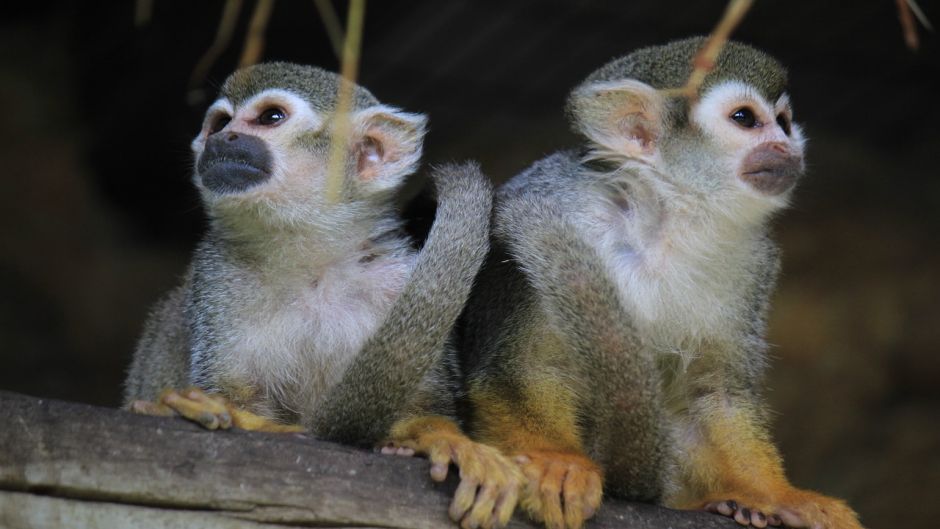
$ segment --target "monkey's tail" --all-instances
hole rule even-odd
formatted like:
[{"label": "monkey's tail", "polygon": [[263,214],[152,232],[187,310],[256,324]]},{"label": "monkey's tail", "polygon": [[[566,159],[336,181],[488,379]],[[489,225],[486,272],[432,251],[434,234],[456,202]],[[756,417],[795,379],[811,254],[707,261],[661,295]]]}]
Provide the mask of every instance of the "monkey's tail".
[{"label": "monkey's tail", "polygon": [[615,286],[598,252],[586,241],[565,213],[579,206],[543,190],[524,188],[500,195],[494,218],[494,232],[526,275],[551,323],[571,348],[582,371],[576,374],[583,382],[583,399],[591,411],[588,415],[598,422],[592,429],[599,434],[585,441],[585,448],[604,465],[608,490],[620,496],[656,501],[662,493],[664,457],[667,443],[663,420],[658,371],[654,358],[642,348],[628,312],[624,310]]},{"label": "monkey's tail", "polygon": [[491,184],[476,163],[442,165],[434,169],[432,176],[438,193],[438,205],[433,225],[408,282],[383,323],[367,342],[314,416],[312,429],[319,437],[352,444],[369,445],[384,439],[393,423],[402,416],[428,372],[441,361],[446,342],[470,292],[475,277],[489,249],[489,229],[493,192]]}]

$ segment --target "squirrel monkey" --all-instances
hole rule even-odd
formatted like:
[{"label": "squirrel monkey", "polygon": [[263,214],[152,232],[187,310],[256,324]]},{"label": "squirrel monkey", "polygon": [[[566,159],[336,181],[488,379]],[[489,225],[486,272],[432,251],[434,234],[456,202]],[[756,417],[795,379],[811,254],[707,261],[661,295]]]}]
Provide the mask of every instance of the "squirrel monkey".
[{"label": "squirrel monkey", "polygon": [[450,335],[488,248],[492,187],[475,164],[442,166],[433,172],[439,203],[434,224],[421,252],[414,251],[395,210],[394,193],[419,164],[427,119],[380,103],[365,89],[354,85],[338,200],[326,197],[333,122],[340,77],[317,68],[284,63],[266,63],[236,71],[225,82],[192,145],[195,161],[193,177],[210,220],[208,232],[197,248],[182,285],[155,307],[138,345],[126,380],[125,403],[133,412],[181,415],[211,428],[228,427],[270,431],[309,430],[319,437],[361,446],[387,443],[385,453],[429,455],[432,479],[444,480],[451,461],[460,466],[462,480],[450,510],[451,517],[467,526],[506,524],[512,513],[521,476],[515,465],[493,448],[478,444],[463,435],[453,419],[456,376]]},{"label": "squirrel monkey", "polygon": [[520,505],[550,528],[578,529],[599,508],[603,487],[610,495],[660,502],[672,507],[707,510],[734,518],[740,525],[859,529],[858,516],[842,501],[790,485],[767,427],[768,411],[760,393],[767,362],[765,319],[778,268],[778,250],[768,236],[768,220],[785,205],[804,168],[804,136],[792,119],[784,67],[755,48],[732,42],[725,47],[694,101],[672,95],[666,90],[684,85],[702,37],[639,50],[597,69],[571,95],[567,109],[575,129],[587,139],[582,151],[559,152],[538,162],[497,190],[493,249],[464,312],[459,341],[472,411],[468,429],[481,441],[498,447],[518,461],[528,480]]}]

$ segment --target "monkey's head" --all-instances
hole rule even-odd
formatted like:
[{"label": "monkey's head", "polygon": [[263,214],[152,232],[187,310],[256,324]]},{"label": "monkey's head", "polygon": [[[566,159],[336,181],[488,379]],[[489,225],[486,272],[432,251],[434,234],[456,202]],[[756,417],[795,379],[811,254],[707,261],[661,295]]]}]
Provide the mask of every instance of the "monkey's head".
[{"label": "monkey's head", "polygon": [[714,68],[705,79],[695,101],[669,95],[665,90],[684,86],[692,70],[692,60],[706,40],[702,38],[693,38],[645,48],[609,63],[592,74],[572,93],[567,109],[577,131],[586,136],[592,148],[591,157],[622,166],[639,165],[653,170],[657,180],[673,192],[687,193],[719,205],[720,209],[739,217],[759,217],[786,204],[790,191],[804,171],[803,151],[805,142],[800,128],[792,122],[792,111],[786,90],[787,72],[775,59],[747,45],[729,41],[718,57]]},{"label": "monkey's head", "polygon": [[[338,140],[331,135],[341,77],[315,67],[284,63],[265,63],[238,70],[224,82],[218,98],[207,111],[201,131],[192,143],[195,160],[194,180],[213,219],[236,229],[260,224],[269,227],[332,226],[341,218],[354,219],[389,202],[389,196],[417,166],[421,155],[426,119],[379,103],[366,89],[353,85],[348,134]],[[329,159],[333,141],[342,141],[345,155],[338,200],[330,200],[325,195]]]}]

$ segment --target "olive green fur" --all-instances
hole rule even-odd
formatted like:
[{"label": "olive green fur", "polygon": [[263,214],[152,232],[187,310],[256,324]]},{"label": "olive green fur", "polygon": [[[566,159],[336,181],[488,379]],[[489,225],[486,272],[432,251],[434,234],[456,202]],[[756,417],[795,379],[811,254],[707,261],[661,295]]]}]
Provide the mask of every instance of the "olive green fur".
[{"label": "olive green fur", "polygon": [[[265,90],[280,89],[289,91],[308,101],[315,110],[327,113],[335,109],[340,83],[346,82],[337,74],[312,66],[281,62],[269,62],[249,66],[238,70],[229,76],[222,86],[219,96],[227,98],[236,106]],[[381,103],[366,89],[357,85],[353,85],[352,110],[361,109]]]},{"label": "olive green fur", "polygon": [[[608,63],[588,76],[583,85],[625,79],[635,79],[658,89],[680,88],[685,85],[693,68],[692,63],[695,56],[706,42],[706,37],[693,37],[660,45],[643,48]],[[777,60],[763,52],[744,43],[729,41],[725,45],[716,60],[714,69],[707,74],[699,90],[699,95],[704,94],[711,87],[721,82],[731,80],[740,81],[754,87],[768,100],[775,101],[787,88],[787,71]]]}]

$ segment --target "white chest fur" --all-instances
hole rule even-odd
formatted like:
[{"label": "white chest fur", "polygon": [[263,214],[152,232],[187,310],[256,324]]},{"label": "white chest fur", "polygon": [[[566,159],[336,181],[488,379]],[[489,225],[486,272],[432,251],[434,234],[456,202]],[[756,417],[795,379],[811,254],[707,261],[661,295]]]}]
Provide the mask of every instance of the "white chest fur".
[{"label": "white chest fur", "polygon": [[605,202],[586,215],[589,220],[581,223],[584,233],[597,249],[618,289],[620,300],[644,342],[661,352],[678,354],[688,361],[696,355],[702,342],[717,337],[727,336],[741,324],[746,296],[741,271],[754,257],[742,240],[742,234],[729,227],[724,228],[706,222],[686,220],[680,216],[661,212],[651,218],[639,218],[638,214]]},{"label": "white chest fur", "polygon": [[266,277],[246,296],[249,301],[235,308],[235,324],[220,345],[221,353],[228,357],[230,376],[249,385],[266,397],[289,409],[305,409],[316,404],[327,390],[338,380],[349,363],[366,341],[377,329],[405,285],[413,264],[413,257],[361,264],[357,262],[339,263],[327,269],[315,279],[311,277],[303,278]]}]

